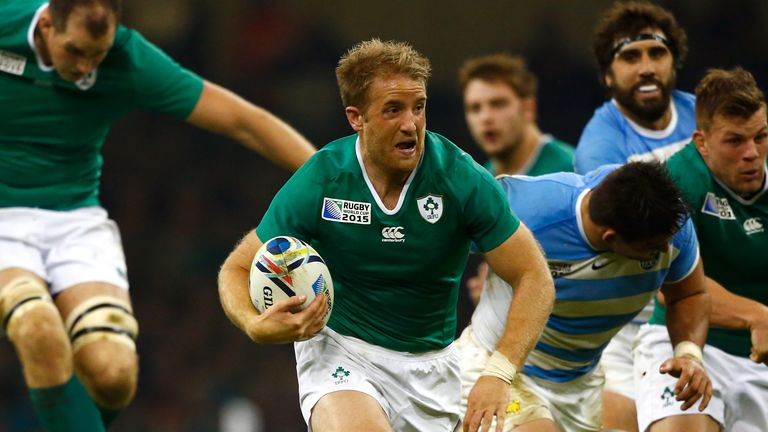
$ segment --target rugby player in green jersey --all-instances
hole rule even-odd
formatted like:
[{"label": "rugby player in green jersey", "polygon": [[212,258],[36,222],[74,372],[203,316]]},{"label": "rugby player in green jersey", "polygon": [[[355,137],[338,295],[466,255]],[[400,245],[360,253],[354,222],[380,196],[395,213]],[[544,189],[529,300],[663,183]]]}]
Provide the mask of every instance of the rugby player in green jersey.
[{"label": "rugby player in green jersey", "polygon": [[117,227],[100,205],[98,195],[102,161],[100,151],[112,123],[136,107],[171,115],[205,129],[229,136],[286,168],[297,169],[314,151],[313,147],[290,127],[266,111],[184,69],[138,33],[119,25],[120,0],[5,0],[0,3],[0,324],[17,352],[34,407],[46,431],[100,431],[131,401],[136,388],[138,363],[134,340],[138,332],[129,298],[124,255]]},{"label": "rugby player in green jersey", "polygon": [[[218,282],[223,308],[233,323],[258,343],[295,343],[300,402],[305,419],[313,431],[453,431],[459,422],[460,388],[458,361],[454,346],[458,292],[471,241],[484,253],[488,264],[515,288],[516,295],[510,307],[506,329],[487,368],[471,392],[464,430],[487,430],[494,416],[504,419],[510,384],[541,331],[553,303],[553,285],[546,264],[530,232],[517,220],[492,176],[446,138],[426,130],[426,84],[430,71],[429,61],[406,43],[372,40],[360,43],[343,56],[336,71],[346,116],[355,134],[330,143],[309,160],[279,191],[256,230],[246,235],[224,263]],[[311,243],[327,263],[334,281],[335,305],[327,326],[323,327],[324,301],[320,298],[299,313],[289,311],[305,299],[291,298],[277,303],[260,316],[250,302],[247,281],[251,261],[262,242],[278,235],[290,235]]]},{"label": "rugby player in green jersey", "polygon": [[696,91],[696,114],[697,126],[692,142],[667,162],[667,167],[688,202],[699,239],[705,274],[709,278],[712,309],[708,339],[703,351],[693,353],[704,365],[713,382],[713,398],[703,413],[680,411],[678,402],[668,395],[669,381],[657,372],[659,358],[668,353],[669,337],[664,329],[665,308],[657,302],[650,324],[639,332],[636,353],[636,375],[638,379],[638,415],[640,430],[657,432],[686,430],[755,432],[768,430],[768,276],[766,270],[768,235],[764,227],[768,219],[768,197],[766,181],[766,156],[768,152],[768,127],[765,97],[750,73],[740,68],[730,70],[711,69],[698,85]]},{"label": "rugby player in green jersey", "polygon": [[[465,60],[459,71],[459,83],[463,94],[466,123],[476,143],[489,159],[485,166],[495,176],[503,174],[511,175],[520,174],[534,176],[558,172],[572,172],[574,151],[572,146],[548,134],[542,133],[537,124],[537,78],[528,68],[522,57],[505,54],[495,54]],[[471,302],[477,305],[487,274],[487,265],[483,262],[478,266],[477,275],[466,280]]]}]

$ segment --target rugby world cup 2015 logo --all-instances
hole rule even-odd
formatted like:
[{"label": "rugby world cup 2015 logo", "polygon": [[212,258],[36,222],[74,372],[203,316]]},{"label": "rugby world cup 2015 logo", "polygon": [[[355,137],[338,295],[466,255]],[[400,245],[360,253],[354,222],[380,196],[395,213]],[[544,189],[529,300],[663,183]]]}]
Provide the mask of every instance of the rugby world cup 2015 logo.
[{"label": "rugby world cup 2015 logo", "polygon": [[724,220],[734,220],[736,219],[732,209],[729,204],[728,200],[725,198],[718,197],[709,191],[706,196],[703,204],[701,210],[702,213],[714,216]]},{"label": "rugby world cup 2015 logo", "polygon": [[352,201],[324,197],[322,211],[321,215],[322,219],[329,221],[353,224],[370,225],[371,221],[371,203]]}]

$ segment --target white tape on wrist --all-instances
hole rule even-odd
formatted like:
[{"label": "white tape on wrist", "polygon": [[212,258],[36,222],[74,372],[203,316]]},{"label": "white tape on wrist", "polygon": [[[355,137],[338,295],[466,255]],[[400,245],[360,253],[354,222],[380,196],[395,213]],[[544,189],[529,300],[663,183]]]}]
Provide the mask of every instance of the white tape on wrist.
[{"label": "white tape on wrist", "polygon": [[481,376],[493,376],[502,380],[508,384],[512,384],[517,373],[517,367],[509,361],[509,359],[498,351],[494,351],[490,357],[483,372],[482,371]]},{"label": "white tape on wrist", "polygon": [[687,357],[692,359],[696,361],[701,364],[703,364],[703,355],[701,347],[694,343],[690,341],[682,341],[677,344],[674,349],[674,357]]}]

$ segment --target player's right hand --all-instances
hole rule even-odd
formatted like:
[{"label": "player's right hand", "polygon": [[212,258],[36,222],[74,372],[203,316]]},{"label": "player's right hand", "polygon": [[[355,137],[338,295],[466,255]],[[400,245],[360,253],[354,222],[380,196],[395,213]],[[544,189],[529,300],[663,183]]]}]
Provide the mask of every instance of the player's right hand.
[{"label": "player's right hand", "polygon": [[311,304],[303,310],[297,311],[298,307],[306,300],[306,296],[295,296],[277,302],[261,314],[252,316],[246,324],[245,332],[254,342],[268,344],[281,344],[307,340],[315,336],[324,326],[324,316],[327,308],[325,296],[317,296]]},{"label": "player's right hand", "polygon": [[699,410],[701,413],[707,406],[712,396],[712,383],[702,364],[692,358],[684,357],[676,357],[665,360],[660,367],[659,371],[663,374],[668,374],[679,379],[674,387],[674,392],[678,401],[684,401],[681,410],[686,410],[692,407],[700,398]]}]

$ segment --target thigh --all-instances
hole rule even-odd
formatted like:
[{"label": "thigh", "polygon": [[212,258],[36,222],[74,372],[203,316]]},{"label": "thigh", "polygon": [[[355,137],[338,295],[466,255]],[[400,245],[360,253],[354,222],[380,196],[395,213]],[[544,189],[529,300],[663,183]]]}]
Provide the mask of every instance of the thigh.
[{"label": "thigh", "polygon": [[[658,369],[665,360],[673,357],[673,349],[665,326],[657,325],[647,325],[642,327],[638,335],[638,345],[635,352],[635,364],[637,380],[637,397],[636,401],[639,431],[647,431],[650,425],[663,419],[682,416],[702,415],[710,417],[720,424],[724,421],[724,405],[721,392],[722,380],[718,367],[707,359],[707,349],[704,350],[704,363],[713,385],[713,394],[709,404],[703,412],[698,411],[698,404],[685,411],[681,410],[682,402],[676,400],[674,390],[677,379],[667,374],[661,374]],[[663,424],[673,423],[677,420],[672,419]],[[683,419],[678,421],[700,421],[694,419],[688,420]]]},{"label": "thigh", "polygon": [[73,286],[93,282],[120,287],[124,290],[128,289],[127,273],[124,254],[118,228],[114,221],[108,219],[105,210],[98,208],[84,208],[56,215],[46,220],[45,233],[45,242],[50,246],[44,262],[51,284],[51,292],[55,295]]},{"label": "thigh", "polygon": [[452,432],[460,422],[461,379],[459,369],[458,356],[455,347],[451,346],[446,349],[419,354],[401,353],[392,356],[392,352],[375,349],[370,355],[373,360],[381,387],[381,391],[393,411],[389,416],[394,430],[405,432],[433,431],[438,432]]},{"label": "thigh", "polygon": [[[41,240],[43,229],[39,211],[34,209],[14,208],[2,208],[0,212],[0,274],[6,273],[5,270],[14,269],[22,269],[43,279],[48,279],[43,260],[44,246]],[[0,287],[8,282],[0,279]]]},{"label": "thigh", "polygon": [[722,390],[725,407],[725,429],[729,431],[744,432],[763,432],[768,431],[768,367],[762,364],[757,364],[746,358],[732,355],[709,346],[705,350],[705,361],[722,363],[719,366],[728,373],[725,386]]},{"label": "thigh", "polygon": [[538,386],[538,390],[542,397],[549,402],[551,413],[556,423],[565,431],[600,431],[602,426],[602,388],[604,384],[604,377],[598,368],[576,379],[566,382],[554,382],[538,379],[534,380]]},{"label": "thigh", "polygon": [[472,330],[471,325],[464,330],[459,338],[456,342],[456,347],[459,358],[459,366],[461,377],[461,404],[460,415],[462,420],[466,414],[469,394],[480,375],[484,370],[489,357],[490,353],[479,345],[472,334]]},{"label": "thigh", "polygon": [[[391,412],[390,408],[380,390],[380,384],[376,382],[376,378],[371,372],[371,367],[364,357],[354,350],[342,343],[340,336],[326,327],[310,340],[294,343],[295,348],[300,407],[306,424],[314,424],[310,420],[319,401],[327,395],[344,392],[348,394],[352,393],[352,402],[369,400],[354,397],[355,394],[366,395],[377,403],[387,420]],[[336,397],[328,399],[329,403],[335,402]],[[348,397],[339,401],[347,403]]]},{"label": "thigh", "polygon": [[634,344],[640,325],[635,323],[628,323],[613,337],[601,355],[600,366],[605,376],[605,390],[625,397],[633,400],[635,396],[634,370],[633,366],[634,362],[633,353]]},{"label": "thigh", "polygon": [[387,417],[378,401],[369,395],[360,391],[339,391],[327,394],[321,397],[312,410],[311,419],[311,431],[316,432],[353,431],[388,432],[392,431]]},{"label": "thigh", "polygon": [[547,393],[545,389],[540,386],[526,375],[519,373],[517,377],[510,387],[509,399],[509,403],[503,429],[506,432],[513,430],[539,430],[533,427],[543,424],[547,425],[551,424],[554,425],[554,417],[550,401],[547,397]]}]

